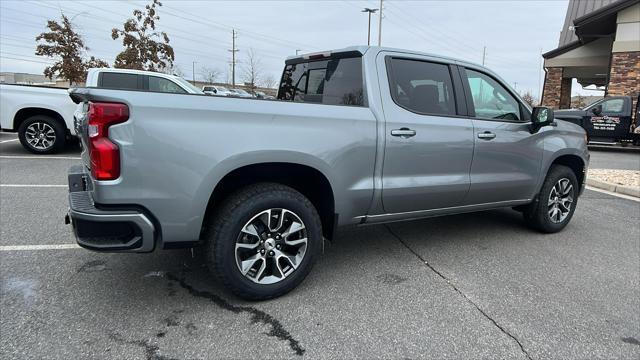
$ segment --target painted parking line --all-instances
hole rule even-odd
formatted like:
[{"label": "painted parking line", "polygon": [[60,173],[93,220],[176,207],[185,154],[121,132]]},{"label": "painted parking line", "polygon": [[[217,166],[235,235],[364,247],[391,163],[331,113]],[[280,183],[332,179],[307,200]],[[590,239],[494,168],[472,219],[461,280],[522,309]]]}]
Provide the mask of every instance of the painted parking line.
[{"label": "painted parking line", "polygon": [[6,140],[0,141],[0,144],[12,142],[19,141],[19,139],[12,139],[10,140]]},{"label": "painted parking line", "polygon": [[68,186],[69,185],[51,184],[0,184],[0,187],[15,188],[67,188]]},{"label": "painted parking line", "polygon": [[83,249],[79,245],[72,243],[65,244],[61,244],[41,245],[20,245],[0,246],[0,252],[15,251],[29,251],[52,250],[60,250],[79,249]]},{"label": "painted parking line", "polygon": [[80,157],[60,156],[20,156],[6,155],[2,155],[4,156],[0,156],[0,158],[7,159],[56,159],[75,160],[79,160],[82,158]]},{"label": "painted parking line", "polygon": [[586,189],[594,191],[621,198],[638,202],[640,202],[640,198],[635,197],[622,194],[615,192],[613,192],[589,186],[586,186]]}]

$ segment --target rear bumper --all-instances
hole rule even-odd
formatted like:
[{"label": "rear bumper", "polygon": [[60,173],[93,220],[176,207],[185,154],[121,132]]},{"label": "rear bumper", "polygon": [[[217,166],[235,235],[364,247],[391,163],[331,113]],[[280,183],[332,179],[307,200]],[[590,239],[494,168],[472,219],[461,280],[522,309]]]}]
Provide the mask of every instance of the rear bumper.
[{"label": "rear bumper", "polygon": [[82,166],[74,166],[69,169],[69,211],[64,221],[71,224],[78,244],[83,247],[91,250],[103,252],[149,252],[154,250],[156,233],[155,227],[149,216],[137,209],[113,209],[97,208],[87,188],[86,175]]}]

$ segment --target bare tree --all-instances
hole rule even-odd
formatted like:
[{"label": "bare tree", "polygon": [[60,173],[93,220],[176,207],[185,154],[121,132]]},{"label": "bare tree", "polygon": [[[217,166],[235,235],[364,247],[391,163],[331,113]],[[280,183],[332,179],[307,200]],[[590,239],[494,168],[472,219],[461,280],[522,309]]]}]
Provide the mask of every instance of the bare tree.
[{"label": "bare tree", "polygon": [[254,50],[250,49],[247,54],[246,60],[243,66],[243,81],[249,84],[251,93],[255,93],[257,85],[261,78],[262,74],[262,65],[260,60]]},{"label": "bare tree", "polygon": [[108,63],[103,60],[97,59],[92,56],[89,60],[84,60],[82,53],[90,48],[85,46],[81,36],[75,31],[71,22],[64,14],[61,13],[62,23],[52,20],[47,21],[47,26],[50,31],[39,34],[35,39],[38,42],[35,54],[55,59],[55,63],[51,66],[46,67],[44,71],[44,75],[51,79],[54,76],[59,76],[67,80],[71,84],[77,83],[85,80],[87,69],[93,67],[109,67]]},{"label": "bare tree", "polygon": [[573,99],[571,107],[574,108],[582,108],[586,107],[586,98],[582,94],[578,94],[575,98],[576,99]]},{"label": "bare tree", "polygon": [[184,72],[177,64],[173,63],[169,66],[158,69],[158,72],[161,72],[166,74],[178,76],[184,78],[186,74]]},{"label": "bare tree", "polygon": [[157,14],[156,7],[161,7],[162,3],[158,0],[152,0],[152,4],[146,5],[144,12],[137,9],[133,11],[133,18],[129,18],[124,24],[123,29],[112,28],[112,39],[115,40],[122,36],[122,43],[125,48],[121,53],[117,55],[114,67],[121,68],[155,71],[165,71],[172,67],[175,57],[173,48],[169,44],[169,39],[166,32],[156,31],[156,23],[160,18]]},{"label": "bare tree", "polygon": [[262,87],[273,89],[278,85],[278,81],[276,79],[273,75],[267,75],[261,79],[260,83]]},{"label": "bare tree", "polygon": [[529,90],[528,90],[523,94],[522,95],[522,99],[528,104],[532,107],[535,106],[536,100],[533,96]]},{"label": "bare tree", "polygon": [[205,81],[206,82],[210,84],[214,84],[221,74],[221,72],[217,69],[205,66],[204,66],[202,67],[201,68],[200,73]]}]

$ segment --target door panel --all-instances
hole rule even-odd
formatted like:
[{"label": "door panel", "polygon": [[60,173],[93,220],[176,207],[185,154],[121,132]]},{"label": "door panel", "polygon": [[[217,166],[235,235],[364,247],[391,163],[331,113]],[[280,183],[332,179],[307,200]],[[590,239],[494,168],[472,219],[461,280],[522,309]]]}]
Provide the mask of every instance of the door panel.
[{"label": "door panel", "polygon": [[[587,108],[585,119],[586,129],[588,133],[590,140],[595,141],[616,141],[630,137],[629,136],[631,121],[631,105],[622,97],[612,97],[599,102]],[[597,116],[590,110],[599,105],[602,110]]]},{"label": "door panel", "polygon": [[[473,119],[476,134],[474,156],[470,177],[471,185],[465,204],[469,205],[503,201],[530,199],[536,188],[541,164],[542,152],[542,136],[532,136],[529,130],[531,126],[527,123],[514,123]],[[496,136],[488,140],[477,135],[492,134]]]},{"label": "door panel", "polygon": [[[399,108],[393,110],[391,116],[387,116],[387,126],[383,175],[383,203],[385,211],[389,213],[434,209],[460,205],[469,189],[469,172],[473,151],[473,131],[471,121],[467,119],[438,117],[412,114],[406,110]],[[405,127],[416,130],[416,136],[406,139],[390,135],[391,129],[398,129]]]},{"label": "door panel", "polygon": [[474,117],[473,122],[475,134],[474,156],[470,174],[470,189],[464,205],[484,204],[488,203],[531,199],[537,186],[543,153],[543,137],[530,133],[530,115],[528,111],[502,82],[481,70],[463,69],[461,73],[466,91],[470,112]]},{"label": "door panel", "polygon": [[469,174],[473,152],[473,125],[470,119],[456,116],[456,104],[449,66],[440,64],[436,66],[425,65],[417,62],[430,62],[429,58],[402,58],[395,64],[389,57],[385,68],[384,57],[380,56],[378,74],[388,74],[389,80],[381,76],[380,82],[385,118],[385,146],[382,185],[382,201],[385,213],[394,213],[442,208],[461,205],[469,189]]}]

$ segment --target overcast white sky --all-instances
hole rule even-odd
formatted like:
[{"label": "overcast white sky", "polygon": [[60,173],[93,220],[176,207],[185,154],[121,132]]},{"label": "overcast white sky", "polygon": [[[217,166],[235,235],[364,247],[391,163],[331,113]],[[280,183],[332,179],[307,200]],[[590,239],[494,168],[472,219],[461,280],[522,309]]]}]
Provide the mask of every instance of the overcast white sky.
[{"label": "overcast white sky", "polygon": [[[187,79],[192,78],[192,62],[196,62],[196,79],[203,66],[219,69],[223,74],[219,80],[225,81],[229,68],[232,27],[237,30],[238,59],[242,62],[250,48],[260,57],[264,73],[279,78],[285,57],[294,54],[297,49],[308,52],[365,44],[367,40],[367,14],[359,12],[365,7],[379,8],[379,0],[321,1],[301,0],[279,1],[192,1],[162,0],[158,28],[168,33],[176,54],[176,64]],[[497,72],[519,91],[529,90],[538,97],[543,76],[540,70],[540,52],[556,48],[569,0],[527,1],[427,1],[384,0],[382,45],[446,55],[481,63],[483,50],[486,45],[486,65]],[[70,16],[90,48],[88,53],[111,63],[122,48],[121,41],[110,39],[111,28],[121,26],[135,8],[142,8],[150,1],[94,1],[48,0],[42,1],[0,0],[0,71],[41,73],[50,60],[35,56],[35,36],[46,29],[46,19],[59,19],[61,11]],[[372,18],[372,39],[378,40],[377,15]],[[582,90],[574,83],[574,92],[591,93]]]}]

